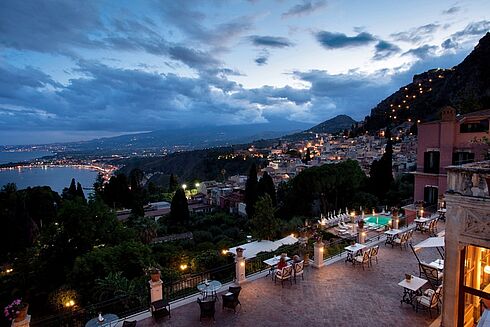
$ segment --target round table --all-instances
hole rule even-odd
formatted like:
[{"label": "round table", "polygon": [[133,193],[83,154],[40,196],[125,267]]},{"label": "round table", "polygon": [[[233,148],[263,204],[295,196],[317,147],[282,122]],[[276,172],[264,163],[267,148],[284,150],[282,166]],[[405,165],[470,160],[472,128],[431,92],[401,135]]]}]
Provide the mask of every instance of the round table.
[{"label": "round table", "polygon": [[220,282],[216,280],[211,280],[206,283],[202,282],[197,285],[197,288],[202,294],[205,299],[208,295],[209,292],[213,297],[217,297],[217,292],[222,286],[221,282]]},{"label": "round table", "polygon": [[104,320],[101,324],[98,320],[98,317],[92,319],[88,321],[85,325],[85,327],[109,327],[111,326],[111,322],[118,320],[118,316],[114,314],[105,314],[101,316],[105,319]]}]

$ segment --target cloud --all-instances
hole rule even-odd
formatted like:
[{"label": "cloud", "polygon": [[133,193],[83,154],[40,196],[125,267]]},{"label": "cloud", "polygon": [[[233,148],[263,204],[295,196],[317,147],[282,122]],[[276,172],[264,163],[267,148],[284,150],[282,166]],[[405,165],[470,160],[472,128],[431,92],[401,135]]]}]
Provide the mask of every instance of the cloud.
[{"label": "cloud", "polygon": [[391,34],[395,41],[401,41],[413,43],[417,43],[423,41],[431,39],[433,34],[441,27],[439,24],[432,23],[410,29],[406,31]]},{"label": "cloud", "polygon": [[255,61],[257,65],[262,66],[267,64],[268,63],[269,55],[267,54],[261,54],[253,61]]},{"label": "cloud", "polygon": [[262,36],[254,35],[249,37],[250,40],[254,46],[268,47],[275,48],[281,48],[290,47],[294,45],[293,43],[286,38],[282,37],[266,36]]},{"label": "cloud", "polygon": [[436,46],[429,45],[425,45],[420,47],[411,49],[402,54],[405,56],[406,55],[411,55],[417,58],[421,59],[425,59],[429,57],[434,56],[434,52],[439,48]]},{"label": "cloud", "polygon": [[327,3],[323,0],[316,1],[306,0],[302,0],[304,1],[300,4],[296,5],[291,8],[286,12],[282,14],[282,18],[287,18],[295,16],[301,16],[308,15],[316,11],[325,7]]},{"label": "cloud", "polygon": [[380,60],[385,59],[394,55],[400,52],[401,50],[398,46],[392,43],[385,41],[381,40],[376,44],[375,49],[375,53],[373,57],[374,60]]},{"label": "cloud", "polygon": [[469,23],[464,29],[456,32],[452,34],[449,38],[444,41],[441,45],[444,49],[454,49],[460,47],[460,43],[474,42],[475,40],[480,38],[487,33],[490,29],[490,21],[484,20],[483,21],[473,22]]},{"label": "cloud", "polygon": [[461,11],[462,8],[459,6],[453,6],[447,9],[442,11],[443,14],[448,15],[452,15],[457,13]]},{"label": "cloud", "polygon": [[341,33],[335,33],[326,31],[322,31],[315,34],[318,42],[324,47],[328,49],[336,49],[350,47],[354,47],[366,45],[377,40],[372,34],[366,32],[362,32],[354,36],[350,37],[345,34]]}]

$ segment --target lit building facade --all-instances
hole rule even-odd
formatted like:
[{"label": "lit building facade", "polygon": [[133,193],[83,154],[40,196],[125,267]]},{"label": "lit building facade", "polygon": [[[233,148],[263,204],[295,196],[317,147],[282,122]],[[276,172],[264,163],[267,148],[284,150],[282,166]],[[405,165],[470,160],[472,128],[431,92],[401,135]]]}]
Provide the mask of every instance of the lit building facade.
[{"label": "lit building facade", "polygon": [[466,165],[447,167],[448,179],[447,186],[448,190],[445,195],[447,207],[445,237],[444,285],[443,296],[442,325],[446,327],[467,326],[487,326],[490,322],[490,197],[486,180],[490,183],[490,160]]}]

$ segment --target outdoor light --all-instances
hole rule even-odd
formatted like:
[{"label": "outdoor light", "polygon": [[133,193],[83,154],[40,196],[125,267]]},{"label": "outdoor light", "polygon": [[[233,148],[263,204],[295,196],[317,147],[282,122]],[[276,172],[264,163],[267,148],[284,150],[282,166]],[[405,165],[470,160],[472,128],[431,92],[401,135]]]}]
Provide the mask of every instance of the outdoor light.
[{"label": "outdoor light", "polygon": [[65,307],[70,308],[68,307],[73,307],[75,304],[74,300],[69,300],[65,303]]},{"label": "outdoor light", "polygon": [[293,232],[292,234],[291,232],[290,236],[293,237],[295,237]]},{"label": "outdoor light", "polygon": [[224,254],[225,256],[228,252],[228,250],[224,249],[222,251],[223,256]]},{"label": "outdoor light", "polygon": [[8,273],[6,274],[13,272],[13,269],[11,268],[7,269],[6,270],[5,272]]},{"label": "outdoor light", "polygon": [[187,187],[187,185],[186,184],[182,184],[182,188],[185,190]]},{"label": "outdoor light", "polygon": [[245,262],[243,260],[241,263],[240,261],[240,266],[243,267],[245,266]]},{"label": "outdoor light", "polygon": [[486,265],[484,268],[484,272],[487,274],[490,274],[490,265]]},{"label": "outdoor light", "polygon": [[320,252],[324,252],[324,247],[322,247],[318,250],[320,250]]},{"label": "outdoor light", "polygon": [[195,187],[198,188],[200,185],[200,183],[195,183]]},{"label": "outdoor light", "polygon": [[180,267],[181,270],[183,270],[187,269],[187,265],[185,264],[181,264]]}]

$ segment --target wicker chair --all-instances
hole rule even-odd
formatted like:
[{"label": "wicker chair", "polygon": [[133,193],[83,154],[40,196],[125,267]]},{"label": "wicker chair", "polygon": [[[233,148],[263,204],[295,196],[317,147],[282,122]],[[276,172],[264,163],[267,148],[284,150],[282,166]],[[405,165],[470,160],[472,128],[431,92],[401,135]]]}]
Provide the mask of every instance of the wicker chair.
[{"label": "wicker chair", "polygon": [[372,266],[372,260],[375,259],[376,261],[376,263],[378,263],[378,259],[379,245],[373,247],[370,252],[369,255],[369,261]]},{"label": "wicker chair", "polygon": [[214,322],[215,320],[215,316],[214,318],[215,312],[215,307],[216,299],[203,301],[199,298],[196,300],[200,307],[200,316],[199,321],[201,321],[203,317],[204,318],[212,318]]},{"label": "wicker chair", "polygon": [[236,314],[236,308],[239,304],[241,309],[241,303],[239,299],[239,295],[241,290],[241,287],[237,286],[239,287],[229,287],[228,292],[228,293],[222,295],[222,309],[226,308],[233,309]]},{"label": "wicker chair", "polygon": [[169,302],[162,299],[162,300],[155,301],[151,303],[150,309],[153,317],[157,319],[167,316],[171,317],[170,310],[170,306]]},{"label": "wicker chair", "polygon": [[400,246],[400,249],[403,249],[403,247],[407,248],[408,235],[407,233],[403,233],[399,238],[395,238],[393,241],[392,246]]},{"label": "wicker chair", "polygon": [[291,281],[292,275],[292,266],[286,266],[280,270],[276,270],[275,274],[274,283],[275,281],[275,284],[278,279],[281,281],[281,285],[283,288],[283,283],[285,280],[289,280],[291,285],[292,285],[292,279]]}]

